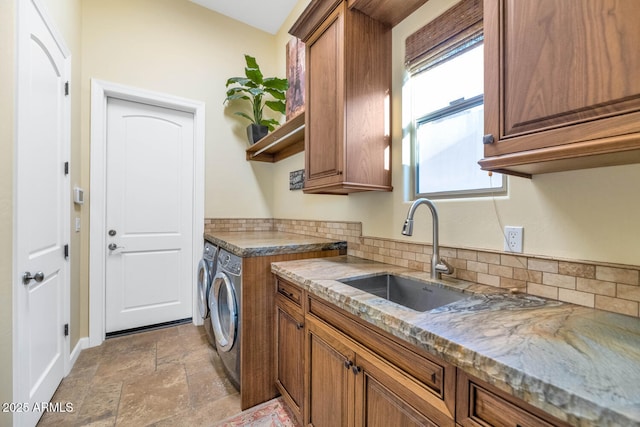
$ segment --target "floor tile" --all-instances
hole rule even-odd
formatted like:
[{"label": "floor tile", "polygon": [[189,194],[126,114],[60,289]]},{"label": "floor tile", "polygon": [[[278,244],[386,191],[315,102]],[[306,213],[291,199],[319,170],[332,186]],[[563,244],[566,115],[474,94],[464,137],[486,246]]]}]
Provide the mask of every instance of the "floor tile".
[{"label": "floor tile", "polygon": [[123,386],[123,382],[118,382],[107,384],[92,384],[85,399],[79,409],[78,418],[78,422],[83,425],[111,420],[114,420],[117,414]]},{"label": "floor tile", "polygon": [[208,341],[203,327],[186,324],[173,327],[108,339],[100,346],[83,350],[70,373],[61,383],[51,402],[72,403],[74,412],[45,413],[39,423],[38,427],[61,426],[68,427],[161,426],[211,426],[233,415],[241,413],[239,394],[227,379],[220,358]]},{"label": "floor tile", "polygon": [[160,368],[153,374],[125,382],[122,391],[122,395],[116,421],[116,426],[144,426],[158,421],[183,411],[189,407],[189,391],[185,369],[180,365],[168,365]]},{"label": "floor tile", "polygon": [[93,377],[92,382],[96,383],[113,382],[121,381],[128,378],[152,374],[156,368],[156,342],[149,342],[138,345],[129,345],[116,352],[111,350],[105,351],[103,359],[99,363],[96,373]]}]

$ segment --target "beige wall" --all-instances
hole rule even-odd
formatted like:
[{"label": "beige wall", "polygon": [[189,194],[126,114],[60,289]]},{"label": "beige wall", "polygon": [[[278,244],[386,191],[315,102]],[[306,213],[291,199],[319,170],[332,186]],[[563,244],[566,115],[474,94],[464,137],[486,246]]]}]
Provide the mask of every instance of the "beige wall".
[{"label": "beige wall", "polygon": [[[70,181],[71,187],[81,184],[81,172],[83,168],[80,157],[81,148],[80,137],[81,113],[80,109],[81,61],[80,57],[81,45],[81,0],[44,0],[43,3],[71,53],[71,134]],[[70,269],[70,344],[72,351],[81,337],[87,336],[82,334],[81,316],[80,315],[83,305],[80,275],[80,260],[83,249],[81,245],[81,238],[83,231],[75,233],[75,216],[81,216],[81,209],[71,201],[71,214]]]},{"label": "beige wall", "polygon": [[[226,78],[244,74],[244,53],[250,54],[256,57],[265,75],[273,74],[276,68],[275,37],[208,10],[186,0],[113,0],[106,2],[99,0],[84,0],[83,5],[83,49],[82,54],[83,76],[83,136],[84,144],[83,164],[89,163],[89,97],[90,79],[94,78],[206,102],[206,216],[223,216],[236,215],[240,212],[246,215],[263,216],[270,214],[268,203],[272,193],[268,169],[263,165],[245,162],[245,150],[247,146],[245,128],[248,122],[232,114],[234,110],[223,106]],[[90,180],[87,167],[83,179]],[[242,183],[242,189],[238,192],[238,183]]]},{"label": "beige wall", "polygon": [[[509,196],[495,199],[495,209],[493,199],[467,199],[440,201],[436,202],[440,216],[440,244],[449,246],[496,250],[502,250],[501,228],[498,218],[503,225],[524,225],[524,251],[529,254],[636,265],[640,264],[640,253],[637,248],[637,238],[640,234],[640,199],[636,185],[640,180],[640,165],[630,165],[534,176],[533,180],[509,178]],[[274,165],[272,211],[275,218],[289,218],[362,221],[364,235],[410,240],[417,242],[431,242],[431,224],[427,209],[418,210],[414,238],[402,238],[400,231],[409,206],[410,196],[407,192],[408,172],[408,159],[402,157],[403,143],[401,92],[403,81],[406,77],[403,67],[404,43],[407,36],[457,2],[453,0],[431,0],[393,29],[393,118],[392,122],[393,152],[393,192],[353,194],[348,196],[305,195],[300,191],[288,191],[288,172],[304,168],[304,155],[299,154]],[[284,43],[279,43],[280,55],[284,57]],[[285,25],[280,35],[286,41],[283,34],[290,27]]]},{"label": "beige wall", "polygon": [[[234,115],[235,108],[224,108],[225,84],[228,77],[244,75],[244,53],[255,56],[265,76],[275,75],[278,69],[275,40],[273,36],[201,7],[187,0],[83,0],[82,21],[83,25],[82,66],[82,185],[88,189],[90,180],[90,79],[94,78],[115,83],[202,101],[206,103],[206,184],[205,217],[271,217],[269,204],[273,193],[270,165],[245,161],[245,151],[248,146],[245,129],[249,122]],[[82,336],[88,336],[88,249],[82,252]],[[88,224],[88,208],[82,211],[83,224]],[[83,248],[88,248],[88,237],[86,232],[83,236]]]}]

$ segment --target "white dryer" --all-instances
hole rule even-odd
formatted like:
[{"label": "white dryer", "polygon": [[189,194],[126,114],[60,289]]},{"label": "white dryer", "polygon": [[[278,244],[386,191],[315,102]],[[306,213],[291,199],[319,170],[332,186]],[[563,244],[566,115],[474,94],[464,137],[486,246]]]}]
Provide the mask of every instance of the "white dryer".
[{"label": "white dryer", "polygon": [[215,339],[211,325],[210,319],[209,301],[208,301],[211,285],[216,272],[218,247],[211,243],[205,240],[203,252],[203,256],[198,266],[197,277],[197,294],[199,314],[202,318],[207,337],[211,345],[215,348]]}]

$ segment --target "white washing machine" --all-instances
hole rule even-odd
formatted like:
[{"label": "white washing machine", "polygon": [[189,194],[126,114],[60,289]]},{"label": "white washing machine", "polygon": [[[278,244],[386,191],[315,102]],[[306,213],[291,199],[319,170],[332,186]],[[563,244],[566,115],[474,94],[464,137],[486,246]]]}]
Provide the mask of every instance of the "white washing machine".
[{"label": "white washing machine", "polygon": [[210,319],[209,300],[210,288],[216,273],[218,247],[211,243],[205,240],[203,252],[203,256],[198,266],[197,277],[197,298],[199,313],[203,320],[203,324],[209,341],[215,349],[215,339],[211,325]]},{"label": "white washing machine", "polygon": [[211,286],[209,299],[210,307],[210,317],[217,349],[225,370],[232,384],[239,390],[240,386],[240,348],[241,318],[240,306],[242,287],[242,258],[232,254],[221,248],[218,253],[217,272]]}]

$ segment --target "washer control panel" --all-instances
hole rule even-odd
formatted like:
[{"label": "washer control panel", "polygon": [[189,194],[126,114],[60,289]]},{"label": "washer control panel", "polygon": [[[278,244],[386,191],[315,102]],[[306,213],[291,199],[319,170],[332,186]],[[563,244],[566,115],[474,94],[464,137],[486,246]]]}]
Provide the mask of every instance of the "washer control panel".
[{"label": "washer control panel", "polygon": [[221,249],[218,258],[218,266],[222,268],[227,272],[234,275],[238,276],[241,274],[242,264],[242,258],[236,256],[226,251]]},{"label": "washer control panel", "polygon": [[214,260],[216,256],[217,248],[216,246],[208,242],[205,242],[204,247],[203,254],[203,258],[209,261],[213,261]]}]

